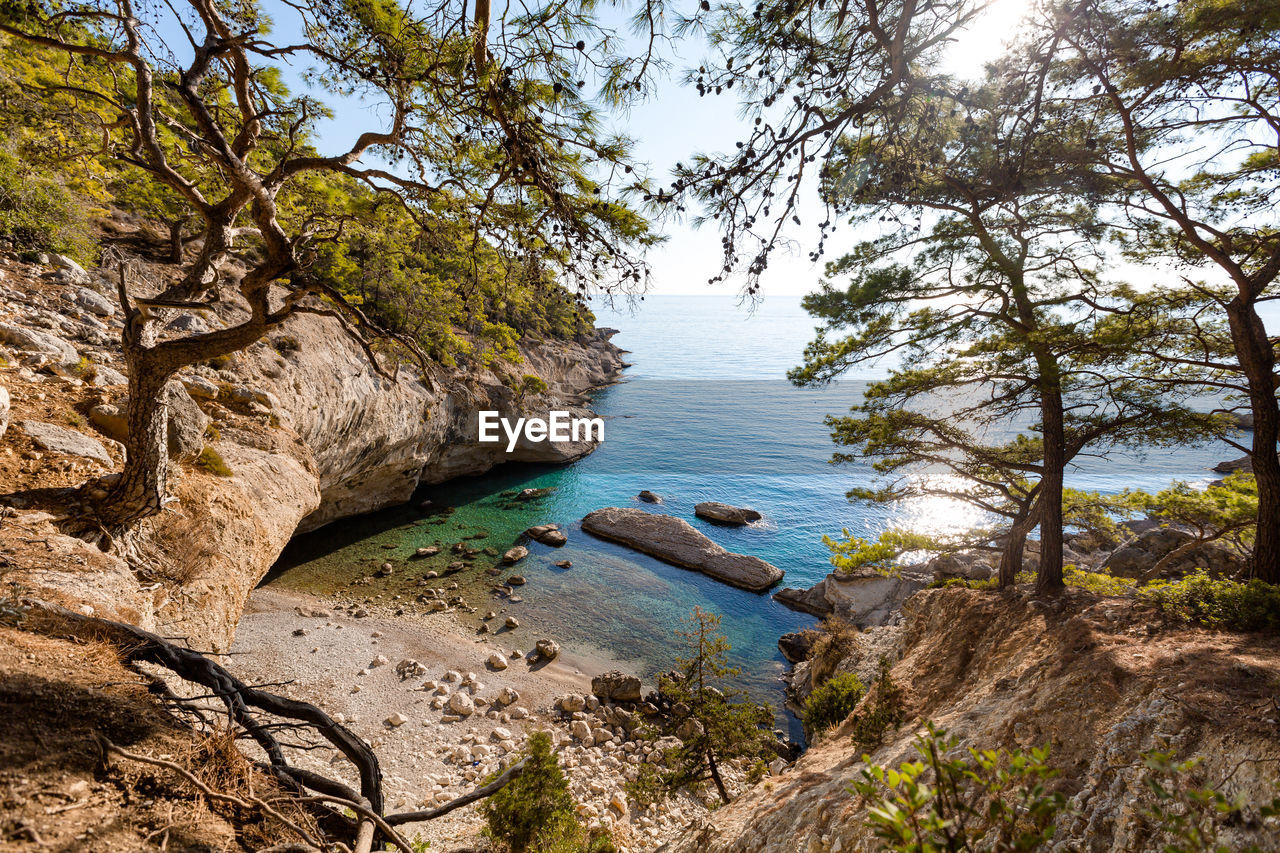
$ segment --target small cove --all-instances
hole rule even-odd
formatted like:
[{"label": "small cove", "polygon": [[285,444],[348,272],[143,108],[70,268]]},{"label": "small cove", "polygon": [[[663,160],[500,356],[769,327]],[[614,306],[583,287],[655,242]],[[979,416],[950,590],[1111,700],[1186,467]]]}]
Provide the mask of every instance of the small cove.
[{"label": "small cove", "polygon": [[[482,476],[421,488],[410,504],[333,524],[293,541],[266,583],[354,600],[381,594],[383,603],[413,602],[418,577],[458,559],[448,549],[455,541],[503,552],[532,524],[559,523],[570,539],[562,549],[529,543],[530,557],[497,577],[485,572],[498,558],[481,554],[471,568],[435,583],[453,583],[478,613],[460,618],[474,626],[488,609],[519,618],[521,628],[493,638],[505,648],[531,648],[537,636],[552,636],[569,648],[611,659],[648,679],[669,667],[681,648],[676,632],[696,605],[721,615],[744,690],[780,708],[785,664],[775,645],[780,634],[813,624],[815,619],[787,610],[767,596],[738,590],[584,534],[577,524],[587,512],[605,506],[632,506],[641,488],[664,496],[662,511],[684,518],[729,550],[761,557],[785,570],[787,586],[811,586],[829,571],[822,535],[839,535],[841,528],[872,535],[893,522],[942,528],[962,527],[977,521],[967,508],[946,503],[893,507],[850,504],[845,491],[874,481],[867,464],[831,466],[833,448],[823,416],[846,411],[859,398],[866,383],[851,379],[822,389],[796,389],[782,377],[796,363],[813,327],[794,300],[767,303],[751,315],[724,297],[652,297],[634,314],[599,311],[598,324],[622,328],[614,342],[631,352],[626,382],[595,392],[595,408],[606,420],[606,442],[598,452],[569,467],[507,465]],[[1230,449],[1214,445],[1083,460],[1073,471],[1071,486],[1104,490],[1163,487],[1176,478],[1205,482],[1214,463],[1232,455]],[[765,514],[765,521],[742,529],[720,527],[693,518],[693,505],[706,499],[754,507]],[[512,603],[491,596],[494,580],[516,573],[529,580]],[[397,568],[392,577],[352,586],[389,558]],[[523,488],[553,488],[545,497],[525,503],[510,497]],[[455,510],[449,515],[426,515],[417,507],[423,499]],[[438,557],[410,561],[416,547],[443,545]],[[571,569],[555,568],[555,560],[572,560]]]}]

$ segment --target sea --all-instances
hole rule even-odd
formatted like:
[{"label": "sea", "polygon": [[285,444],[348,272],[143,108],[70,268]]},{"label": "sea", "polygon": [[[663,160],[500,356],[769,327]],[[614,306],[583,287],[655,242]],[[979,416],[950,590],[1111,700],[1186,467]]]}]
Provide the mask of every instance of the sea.
[{"label": "sea", "polygon": [[[719,615],[738,673],[733,682],[752,697],[782,707],[784,662],[776,642],[782,634],[814,625],[815,619],[777,604],[769,595],[743,591],[592,537],[580,530],[581,517],[603,506],[637,506],[682,517],[728,550],[760,557],[785,571],[784,586],[809,587],[831,570],[823,536],[875,536],[891,524],[942,533],[971,527],[983,520],[970,506],[942,500],[885,506],[848,501],[849,489],[879,482],[869,463],[831,464],[834,447],[824,416],[847,412],[887,364],[821,388],[796,388],[785,380],[786,370],[799,365],[816,326],[795,297],[778,296],[753,304],[718,295],[650,296],[640,303],[595,306],[598,325],[619,329],[613,342],[628,352],[624,381],[593,393],[593,407],[605,421],[605,442],[595,453],[568,467],[506,465],[485,475],[422,488],[409,505],[341,521],[295,540],[265,582],[283,587],[352,596],[370,591],[351,585],[388,557],[406,558],[418,547],[473,536],[472,544],[505,550],[532,524],[558,523],[570,539],[562,549],[530,544],[531,554],[518,568],[527,581],[513,603],[490,598],[491,578],[474,569],[470,589],[458,574],[473,606],[515,615],[528,630],[527,647],[538,631],[583,654],[605,656],[649,681],[670,668],[688,647],[682,633],[696,607]],[[1214,464],[1240,455],[1224,444],[1211,444],[1082,458],[1069,472],[1067,485],[1090,490],[1161,489],[1176,480],[1207,484]],[[708,500],[755,508],[764,520],[736,530],[695,519],[694,504]],[[449,515],[425,518],[417,505],[424,500],[456,509]],[[379,587],[379,594],[413,596],[406,577]],[[527,503],[511,499],[517,490],[550,489],[545,497]],[[641,489],[661,495],[661,507],[637,502]],[[557,568],[553,562],[568,559],[572,568]]]}]

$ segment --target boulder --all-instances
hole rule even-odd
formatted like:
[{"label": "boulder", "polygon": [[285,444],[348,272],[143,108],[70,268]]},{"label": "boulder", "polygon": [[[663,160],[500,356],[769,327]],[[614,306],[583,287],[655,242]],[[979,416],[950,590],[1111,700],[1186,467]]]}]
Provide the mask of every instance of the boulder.
[{"label": "boulder", "polygon": [[529,528],[525,531],[525,535],[539,543],[555,547],[561,547],[568,541],[565,534],[559,530],[558,526],[553,524],[546,524]]},{"label": "boulder", "polygon": [[105,297],[95,291],[85,287],[77,287],[68,293],[73,303],[88,312],[103,317],[112,317],[115,312],[115,305]]},{"label": "boulder", "polygon": [[809,630],[783,634],[778,641],[778,647],[785,658],[792,663],[797,663],[807,659],[811,651],[814,642],[818,636],[818,632]]},{"label": "boulder", "polygon": [[[1195,539],[1189,532],[1175,528],[1158,526],[1142,532],[1111,553],[1102,566],[1103,570],[1120,577],[1138,578],[1148,573],[1159,559],[1177,548],[1191,543]],[[1199,567],[1219,574],[1234,574],[1246,568],[1244,561],[1228,547],[1218,542],[1205,542],[1196,545],[1170,562],[1162,574],[1175,578]]]},{"label": "boulder", "polygon": [[762,591],[778,583],[785,573],[760,558],[729,552],[698,531],[686,521],[671,516],[649,513],[637,508],[610,507],[594,511],[584,518],[582,524],[584,530],[596,536],[625,545],[674,565],[699,571],[717,580],[751,591]]},{"label": "boulder", "polygon": [[529,550],[522,546],[515,546],[504,553],[502,557],[502,563],[510,565],[516,563],[528,556]]},{"label": "boulder", "polygon": [[695,505],[695,515],[700,518],[722,524],[739,526],[760,520],[763,516],[757,511],[747,508],[743,508],[717,502],[702,502]]},{"label": "boulder", "polygon": [[182,461],[193,461],[198,458],[204,446],[204,435],[211,419],[201,410],[180,382],[172,381],[166,387],[166,400],[168,407],[168,449],[170,457]]},{"label": "boulder", "polygon": [[1252,472],[1252,460],[1250,456],[1246,456],[1233,460],[1220,462],[1212,468],[1215,473],[1228,474],[1238,471]]},{"label": "boulder", "polygon": [[211,381],[199,376],[186,376],[181,379],[182,385],[193,399],[216,400],[220,391],[219,387]]},{"label": "boulder", "polygon": [[682,722],[676,730],[676,736],[683,741],[687,741],[700,736],[704,733],[704,727],[700,722],[691,718]]},{"label": "boulder", "polygon": [[92,368],[92,376],[89,380],[90,384],[96,387],[121,386],[127,385],[128,380],[126,375],[106,365],[94,365]]},{"label": "boulder", "polygon": [[539,656],[543,659],[549,661],[554,659],[560,654],[560,647],[556,641],[549,639],[540,639],[535,643],[535,648]]},{"label": "boulder", "polygon": [[82,457],[91,459],[107,467],[112,466],[112,460],[102,444],[92,438],[77,431],[42,422],[29,420],[19,423],[23,430],[40,448],[53,452]]},{"label": "boulder", "polygon": [[80,356],[74,346],[59,337],[37,329],[33,329],[8,323],[0,322],[0,342],[8,344],[20,350],[35,352],[55,357],[60,364],[77,364]]},{"label": "boulder", "polygon": [[586,700],[582,695],[570,693],[562,697],[558,703],[563,710],[570,713],[579,712],[583,710],[586,706]]},{"label": "boulder", "polygon": [[935,581],[953,578],[960,578],[968,580],[985,580],[990,578],[995,571],[992,562],[993,556],[986,553],[971,551],[960,551],[962,552],[938,554],[926,563],[926,570],[932,572]]},{"label": "boulder", "polygon": [[509,665],[507,658],[499,652],[493,652],[488,656],[487,664],[490,668],[496,671],[505,670]]},{"label": "boulder", "polygon": [[416,549],[414,557],[423,558],[434,556],[440,553],[441,549],[439,546],[429,546],[425,547],[421,547]]},{"label": "boulder", "polygon": [[660,504],[664,502],[661,497],[650,490],[643,490],[637,495],[637,499],[642,502]]},{"label": "boulder", "polygon": [[389,728],[397,728],[408,722],[408,718],[401,713],[397,712],[388,717],[384,722]]},{"label": "boulder", "polygon": [[831,573],[810,589],[785,588],[774,594],[773,599],[792,609],[812,614],[821,618],[834,615],[863,627],[879,626],[892,623],[896,618],[901,606],[911,595],[927,586],[931,579],[929,575],[903,569],[897,576],[885,576],[873,571],[847,573]]},{"label": "boulder", "polygon": [[119,406],[112,404],[101,404],[89,409],[89,421],[105,435],[114,440],[121,442],[126,441],[129,433],[128,422],[126,414]]},{"label": "boulder", "polygon": [[641,698],[641,682],[638,677],[626,674],[617,670],[612,670],[592,678],[591,688],[593,695],[604,701],[621,702],[638,702]]},{"label": "boulder", "polygon": [[475,704],[471,697],[462,692],[454,692],[448,699],[447,705],[450,711],[459,716],[465,717],[469,716],[475,712]]},{"label": "boulder", "polygon": [[396,664],[395,671],[401,680],[406,680],[421,677],[427,675],[427,669],[422,663],[414,659],[405,659]]},{"label": "boulder", "polygon": [[554,565],[559,568],[564,569],[568,569],[572,567],[572,561],[565,559],[567,560],[560,560],[555,562]]},{"label": "boulder", "polygon": [[184,335],[203,334],[210,331],[209,324],[197,314],[191,313],[182,313],[166,324],[165,329],[172,332]]}]

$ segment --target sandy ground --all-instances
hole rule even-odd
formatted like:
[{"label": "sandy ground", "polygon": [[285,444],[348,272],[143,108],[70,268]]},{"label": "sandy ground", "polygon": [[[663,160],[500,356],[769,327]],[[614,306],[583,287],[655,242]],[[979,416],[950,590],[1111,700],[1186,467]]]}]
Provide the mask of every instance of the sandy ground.
[{"label": "sandy ground", "polygon": [[[323,598],[263,587],[251,595],[227,664],[245,681],[272,686],[267,689],[323,706],[376,748],[382,762],[389,810],[402,811],[444,801],[469,791],[475,778],[498,766],[504,740],[518,748],[528,732],[548,727],[553,701],[567,693],[589,693],[591,676],[610,668],[611,664],[562,652],[554,662],[530,663],[527,648],[515,648],[500,635],[474,635],[447,613],[397,616],[375,611],[365,618],[355,618]],[[477,682],[463,689],[455,681],[447,686],[489,701],[484,710],[461,721],[442,722],[449,710],[431,708],[437,689],[423,689],[424,683],[441,682],[450,669]],[[416,825],[420,836],[445,849],[479,831],[481,822],[473,805],[431,823]],[[482,745],[494,754],[473,764],[455,759],[458,747]],[[407,658],[421,663],[427,674],[401,680],[395,666]],[[491,707],[505,687],[516,690],[520,699],[496,711]],[[499,672],[485,665],[493,651],[504,653],[511,665]],[[312,760],[333,773],[325,758],[305,756],[301,763]],[[396,726],[387,722],[396,713],[408,720]],[[526,719],[514,719],[520,707],[530,712]],[[511,736],[494,735],[494,729],[505,729]],[[370,667],[381,655],[388,663]],[[314,611],[328,615],[303,616]]]}]

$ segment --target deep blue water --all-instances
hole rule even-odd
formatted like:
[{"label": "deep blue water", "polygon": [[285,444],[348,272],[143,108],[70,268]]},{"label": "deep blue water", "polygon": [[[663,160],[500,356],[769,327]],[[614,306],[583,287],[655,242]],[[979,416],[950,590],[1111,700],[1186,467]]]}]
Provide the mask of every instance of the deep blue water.
[{"label": "deep blue water", "polygon": [[[720,614],[746,689],[780,706],[779,678],[785,666],[775,644],[779,635],[814,622],[777,604],[768,596],[741,591],[587,536],[577,526],[583,515],[599,507],[638,505],[634,496],[644,488],[664,496],[663,511],[685,518],[728,549],[762,557],[787,572],[784,586],[810,586],[830,570],[822,535],[838,535],[842,527],[874,536],[890,523],[961,529],[979,521],[967,507],[937,503],[892,507],[853,505],[843,497],[847,489],[874,481],[868,465],[829,465],[833,448],[823,415],[847,411],[866,383],[850,379],[823,389],[797,389],[782,378],[798,362],[814,327],[795,300],[774,299],[749,312],[730,297],[650,297],[633,312],[597,308],[598,324],[622,329],[613,341],[631,353],[627,381],[595,393],[595,408],[606,420],[604,447],[585,460],[565,468],[506,466],[489,475],[424,489],[419,496],[458,508],[444,523],[425,523],[416,509],[402,508],[338,523],[296,542],[272,583],[339,591],[389,555],[405,557],[420,545],[452,542],[469,533],[488,533],[485,543],[505,550],[528,525],[555,521],[567,530],[570,541],[562,550],[531,544],[532,555],[519,568],[530,582],[520,590],[523,603],[504,605],[532,631],[548,631],[572,648],[609,651],[645,677],[668,668],[681,649],[676,630],[696,605]],[[1238,455],[1222,445],[1087,460],[1073,471],[1069,485],[1088,489],[1162,488],[1175,479],[1208,480],[1213,463]],[[767,517],[762,523],[738,530],[711,525],[693,517],[694,503],[712,499],[755,508]],[[511,504],[504,491],[545,485],[557,490],[534,504]],[[485,611],[488,581],[477,568],[470,600]],[[558,559],[573,560],[568,571],[551,566]]]}]

